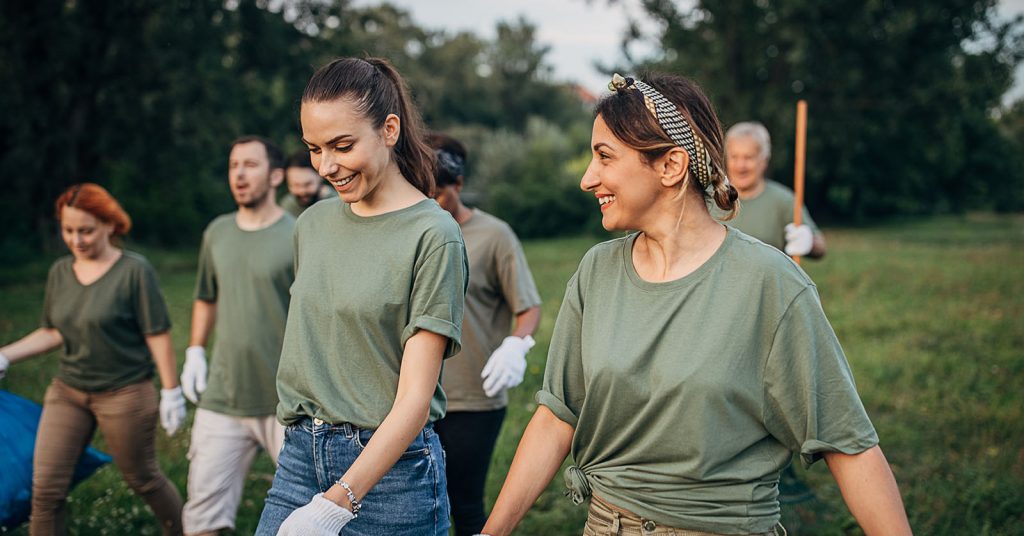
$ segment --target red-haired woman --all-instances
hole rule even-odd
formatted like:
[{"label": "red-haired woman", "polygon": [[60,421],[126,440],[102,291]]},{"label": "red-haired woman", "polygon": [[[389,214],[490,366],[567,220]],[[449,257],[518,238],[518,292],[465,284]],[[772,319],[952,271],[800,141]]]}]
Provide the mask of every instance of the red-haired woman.
[{"label": "red-haired woman", "polygon": [[[154,446],[157,414],[167,434],[173,434],[184,420],[185,406],[176,375],[176,364],[169,332],[170,318],[153,268],[143,256],[120,248],[118,239],[130,230],[131,220],[114,197],[97,184],[85,183],[67,188],[54,204],[63,239],[72,254],[55,261],[49,272],[40,327],[23,338],[0,349],[0,377],[11,363],[63,347],[58,373],[46,392],[34,455],[30,534],[64,534],[64,506],[76,462],[98,426],[102,432],[115,462],[134,491],[144,498],[159,520],[164,534],[180,534],[182,501],[178,490],[159,470]],[[155,362],[162,386],[159,404],[152,380]]]}]

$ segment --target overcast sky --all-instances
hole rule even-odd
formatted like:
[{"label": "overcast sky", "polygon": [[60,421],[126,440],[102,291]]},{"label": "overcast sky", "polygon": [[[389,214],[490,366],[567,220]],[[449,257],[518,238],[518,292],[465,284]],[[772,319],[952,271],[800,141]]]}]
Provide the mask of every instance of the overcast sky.
[{"label": "overcast sky", "polygon": [[[593,66],[595,61],[607,64],[621,63],[623,58],[619,48],[629,15],[640,17],[642,13],[636,0],[621,0],[611,5],[605,0],[514,0],[492,1],[468,0],[389,0],[393,4],[409,10],[416,22],[424,27],[454,31],[467,30],[485,37],[493,37],[495,25],[500,20],[514,20],[521,15],[538,27],[538,41],[551,47],[546,60],[553,66],[555,79],[576,81],[597,95],[607,86],[607,77],[599,73]],[[999,7],[1000,14],[1008,17],[1024,12],[1024,0],[1003,0]],[[1024,65],[1017,69],[1016,86],[1011,92],[1014,98],[1024,97]],[[383,3],[377,0],[355,0],[358,5],[371,5]]]}]

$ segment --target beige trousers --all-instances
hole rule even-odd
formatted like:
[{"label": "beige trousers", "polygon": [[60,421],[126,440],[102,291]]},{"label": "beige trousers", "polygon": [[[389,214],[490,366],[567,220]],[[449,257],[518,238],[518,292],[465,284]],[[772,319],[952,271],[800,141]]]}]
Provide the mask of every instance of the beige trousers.
[{"label": "beige trousers", "polygon": [[159,470],[155,449],[155,438],[158,415],[158,396],[151,379],[108,391],[88,392],[77,390],[55,378],[46,392],[34,453],[33,478],[30,525],[30,534],[34,536],[64,535],[65,531],[65,504],[75,466],[98,426],[105,439],[114,462],[131,488],[144,499],[156,516],[165,535],[181,535],[182,498],[176,488]]},{"label": "beige trousers", "polygon": [[[583,536],[725,536],[717,533],[681,529],[659,525],[653,521],[645,519],[629,511],[613,505],[593,494]],[[749,536],[774,536],[775,532],[768,532]],[[784,529],[778,534],[785,535]]]},{"label": "beige trousers", "polygon": [[234,529],[237,510],[241,500],[246,476],[260,448],[266,450],[275,464],[283,444],[284,428],[277,420],[275,416],[237,417],[199,408],[196,412],[188,456],[190,462],[188,480],[188,499],[183,510],[183,526],[186,534],[201,534],[226,529]]}]

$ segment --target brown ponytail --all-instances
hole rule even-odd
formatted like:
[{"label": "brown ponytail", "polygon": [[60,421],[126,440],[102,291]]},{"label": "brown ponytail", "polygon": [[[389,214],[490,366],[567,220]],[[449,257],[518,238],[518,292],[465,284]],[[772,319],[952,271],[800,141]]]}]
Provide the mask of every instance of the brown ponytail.
[{"label": "brown ponytail", "polygon": [[389,113],[399,117],[401,132],[391,154],[404,178],[427,196],[433,196],[435,156],[423,140],[423,127],[418,109],[411,100],[407,86],[399,73],[387,60],[380,58],[338,58],[316,71],[308,83],[302,97],[302,102],[326,102],[347,98],[355,102],[360,113],[371,121],[375,129],[381,128]]}]

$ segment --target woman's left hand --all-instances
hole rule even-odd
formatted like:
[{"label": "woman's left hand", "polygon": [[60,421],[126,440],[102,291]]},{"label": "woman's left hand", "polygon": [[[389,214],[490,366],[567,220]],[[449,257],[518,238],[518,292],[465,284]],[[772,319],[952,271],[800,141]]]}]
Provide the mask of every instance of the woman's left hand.
[{"label": "woman's left hand", "polygon": [[180,386],[170,389],[161,389],[161,398],[159,408],[161,425],[165,430],[168,436],[172,436],[181,426],[184,423],[186,411],[185,400]]},{"label": "woman's left hand", "polygon": [[345,508],[324,497],[322,493],[315,494],[309,504],[293,511],[281,525],[278,532],[278,536],[337,536],[343,527],[354,518],[353,514]]}]

